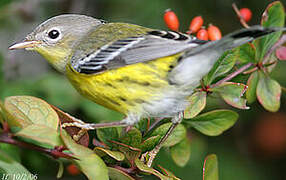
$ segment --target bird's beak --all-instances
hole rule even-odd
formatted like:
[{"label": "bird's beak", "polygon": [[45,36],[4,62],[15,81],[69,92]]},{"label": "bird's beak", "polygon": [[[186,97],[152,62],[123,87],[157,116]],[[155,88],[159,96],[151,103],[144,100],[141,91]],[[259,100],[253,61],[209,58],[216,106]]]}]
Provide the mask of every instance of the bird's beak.
[{"label": "bird's beak", "polygon": [[21,42],[20,42],[13,45],[9,47],[9,50],[24,49],[28,48],[32,48],[41,43],[40,41],[30,40],[26,40]]}]

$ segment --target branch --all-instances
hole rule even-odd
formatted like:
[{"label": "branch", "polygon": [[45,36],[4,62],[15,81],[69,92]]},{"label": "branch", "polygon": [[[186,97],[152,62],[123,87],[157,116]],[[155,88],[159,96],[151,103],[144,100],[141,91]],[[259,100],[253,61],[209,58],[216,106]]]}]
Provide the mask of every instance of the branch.
[{"label": "branch", "polygon": [[232,79],[238,75],[242,73],[246,70],[253,65],[253,63],[249,63],[245,65],[240,68],[234,72],[230,74],[216,83],[211,85],[210,88],[213,88],[220,85],[221,84]]},{"label": "branch", "polygon": [[13,134],[12,134],[8,132],[2,131],[4,132],[0,133],[0,142],[14,145],[19,147],[33,150],[47,154],[51,156],[56,159],[61,157],[64,158],[71,159],[75,159],[74,157],[69,154],[62,152],[65,148],[61,147],[57,147],[53,149],[44,148],[36,145],[27,143],[13,138]]}]

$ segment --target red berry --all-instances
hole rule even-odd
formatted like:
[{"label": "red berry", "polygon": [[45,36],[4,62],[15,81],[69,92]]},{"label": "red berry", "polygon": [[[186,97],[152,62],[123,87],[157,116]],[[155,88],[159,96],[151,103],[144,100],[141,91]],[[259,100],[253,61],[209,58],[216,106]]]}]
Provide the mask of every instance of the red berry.
[{"label": "red berry", "polygon": [[208,27],[207,31],[208,31],[209,38],[212,42],[213,41],[221,39],[222,36],[221,33],[220,29],[216,26],[210,24]]},{"label": "red berry", "polygon": [[75,164],[71,164],[67,166],[66,169],[70,175],[75,176],[80,174],[80,170],[78,168]]},{"label": "red berry", "polygon": [[193,18],[190,24],[189,29],[190,33],[195,33],[201,28],[203,24],[203,20],[202,16],[197,16]]},{"label": "red berry", "polygon": [[179,21],[175,13],[169,9],[168,8],[165,12],[164,16],[164,20],[166,24],[166,25],[169,29],[174,31],[178,31],[179,27]]},{"label": "red berry", "polygon": [[252,16],[252,13],[250,9],[246,8],[242,8],[241,10],[240,8],[240,13],[241,17],[245,20],[245,22],[251,21],[250,20]]},{"label": "red berry", "polygon": [[208,39],[208,33],[206,29],[203,28],[201,29],[197,32],[197,37],[198,39],[207,41]]}]

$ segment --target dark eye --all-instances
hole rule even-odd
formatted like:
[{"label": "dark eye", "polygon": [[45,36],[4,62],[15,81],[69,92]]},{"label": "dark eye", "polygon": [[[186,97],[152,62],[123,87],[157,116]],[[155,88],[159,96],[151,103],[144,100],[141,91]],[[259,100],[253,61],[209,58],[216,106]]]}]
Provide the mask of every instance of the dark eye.
[{"label": "dark eye", "polygon": [[58,38],[60,34],[61,33],[57,30],[51,30],[48,34],[49,38],[54,39]]}]

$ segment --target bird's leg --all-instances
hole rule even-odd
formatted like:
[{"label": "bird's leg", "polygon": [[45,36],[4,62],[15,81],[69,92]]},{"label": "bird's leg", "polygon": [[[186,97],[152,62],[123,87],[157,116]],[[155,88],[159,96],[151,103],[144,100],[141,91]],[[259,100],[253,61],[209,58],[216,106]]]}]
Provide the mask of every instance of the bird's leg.
[{"label": "bird's leg", "polygon": [[151,167],[152,163],[156,156],[159,151],[163,145],[164,143],[176,127],[182,120],[183,116],[183,112],[178,113],[176,116],[173,117],[171,121],[172,121],[172,124],[166,133],[160,140],[159,142],[154,149],[147,153],[149,157],[148,156],[147,165],[149,167]]}]

